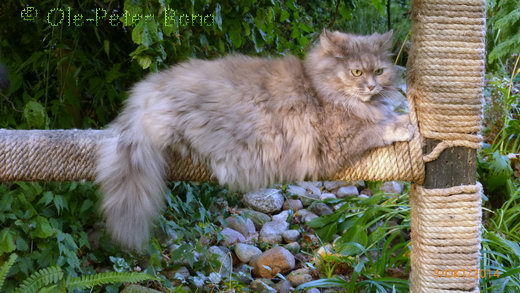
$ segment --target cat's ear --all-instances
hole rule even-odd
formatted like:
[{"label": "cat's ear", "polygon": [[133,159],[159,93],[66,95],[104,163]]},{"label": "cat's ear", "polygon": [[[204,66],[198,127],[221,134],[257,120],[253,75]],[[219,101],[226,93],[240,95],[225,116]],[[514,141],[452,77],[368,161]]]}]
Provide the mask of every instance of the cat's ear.
[{"label": "cat's ear", "polygon": [[382,48],[387,51],[391,50],[392,46],[392,41],[394,32],[392,31],[394,30],[391,30],[387,32],[378,36],[378,40],[380,44],[381,48]]},{"label": "cat's ear", "polygon": [[335,37],[333,32],[331,32],[325,28],[324,28],[321,34],[320,35],[320,46],[323,52],[326,53],[333,53],[337,52],[338,48],[338,47],[335,43]]}]

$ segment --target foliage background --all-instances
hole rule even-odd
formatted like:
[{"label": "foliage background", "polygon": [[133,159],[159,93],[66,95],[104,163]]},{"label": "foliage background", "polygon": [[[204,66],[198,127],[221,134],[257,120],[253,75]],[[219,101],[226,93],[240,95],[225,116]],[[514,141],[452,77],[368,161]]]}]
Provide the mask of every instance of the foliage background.
[{"label": "foliage background", "polygon": [[[34,2],[22,0],[5,0],[0,3],[0,63],[7,65],[11,82],[10,87],[0,93],[0,128],[34,129],[81,128],[101,128],[115,117],[127,95],[127,90],[145,75],[191,58],[214,58],[234,53],[271,57],[292,54],[302,57],[324,27],[358,33],[384,32],[391,27],[395,32],[395,52],[403,48],[398,64],[406,64],[407,38],[410,28],[409,18],[410,0],[285,1],[271,0],[195,0],[187,1],[153,0],[102,1],[98,0],[76,1],[46,0]],[[170,209],[161,223],[163,236],[151,242],[150,257],[128,256],[111,245],[98,222],[97,208],[99,196],[95,187],[88,182],[56,183],[28,183],[0,184],[0,261],[4,261],[12,251],[21,255],[10,273],[7,288],[11,287],[37,269],[56,264],[72,275],[91,273],[107,270],[128,270],[137,265],[154,274],[166,275],[159,253],[173,230],[185,240],[198,240],[196,248],[202,251],[205,245],[201,237],[215,237],[217,228],[213,224],[223,217],[209,211],[214,194],[226,192],[213,185],[192,186],[176,183],[172,190]],[[488,40],[490,78],[491,82],[487,96],[492,106],[488,110],[489,131],[486,136],[489,142],[502,139],[513,142],[499,151],[500,156],[516,151],[514,142],[518,141],[518,96],[510,89],[506,92],[520,44],[519,22],[520,16],[517,0],[502,1],[489,1]],[[54,7],[93,17],[97,7],[120,15],[125,9],[134,14],[153,14],[155,21],[139,21],[133,25],[112,27],[106,20],[97,25],[88,23],[80,27],[63,25],[51,26],[44,17]],[[215,15],[215,26],[166,26],[162,21],[168,6],[180,12]],[[22,20],[20,12],[29,5],[38,8],[39,14],[33,22]],[[191,260],[193,265],[203,269],[215,262],[209,258],[205,260]],[[495,174],[489,167],[483,174]],[[199,227],[193,231],[182,230],[194,226]],[[163,286],[171,286],[164,276]],[[105,290],[116,290],[114,285]]]}]

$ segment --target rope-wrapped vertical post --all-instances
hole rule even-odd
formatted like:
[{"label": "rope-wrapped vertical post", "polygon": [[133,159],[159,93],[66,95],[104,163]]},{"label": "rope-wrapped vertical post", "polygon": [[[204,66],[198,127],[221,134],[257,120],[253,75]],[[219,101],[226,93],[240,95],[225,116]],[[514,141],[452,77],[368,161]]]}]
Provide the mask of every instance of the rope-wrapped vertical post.
[{"label": "rope-wrapped vertical post", "polygon": [[475,149],[479,147],[481,139],[480,135],[485,48],[484,44],[485,26],[485,0],[414,0],[412,11],[412,47],[408,64],[409,98],[414,101],[419,130],[425,141],[425,185],[413,185],[410,199],[412,214],[412,253],[411,292],[478,292],[481,217],[481,185],[476,183]]}]

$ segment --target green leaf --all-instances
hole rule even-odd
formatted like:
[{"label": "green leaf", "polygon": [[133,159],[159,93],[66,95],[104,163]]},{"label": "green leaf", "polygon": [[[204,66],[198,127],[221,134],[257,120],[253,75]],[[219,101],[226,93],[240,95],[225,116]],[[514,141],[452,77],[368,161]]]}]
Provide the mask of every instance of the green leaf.
[{"label": "green leaf", "polygon": [[16,247],[16,245],[14,237],[15,236],[13,231],[12,231],[8,228],[4,228],[0,233],[0,255],[14,251]]},{"label": "green leaf", "polygon": [[241,27],[240,25],[233,25],[235,26],[231,27],[229,34],[230,39],[235,49],[236,48],[240,48],[242,44]]},{"label": "green leaf", "polygon": [[2,288],[8,273],[11,267],[12,267],[16,260],[18,256],[16,254],[12,254],[8,257],[10,258],[0,267],[0,291]]},{"label": "green leaf", "polygon": [[354,292],[356,286],[357,280],[359,276],[365,265],[365,263],[364,261],[360,261],[354,268],[354,270],[351,276],[351,278],[349,284],[349,292]]},{"label": "green leaf", "polygon": [[290,17],[290,15],[288,11],[284,10],[282,10],[280,16],[279,21],[282,22],[283,22],[289,19]]},{"label": "green leaf", "polygon": [[368,240],[369,238],[368,243],[372,243],[370,244],[376,243],[383,239],[385,235],[385,233],[384,229],[380,226],[381,227],[378,227],[370,234]]},{"label": "green leaf", "polygon": [[41,204],[45,206],[46,206],[53,201],[54,197],[53,193],[51,191],[47,191],[43,193],[41,198],[40,199],[37,203],[37,204]]},{"label": "green leaf", "polygon": [[150,57],[146,55],[142,55],[137,57],[138,64],[142,67],[140,68],[146,69],[151,65],[152,61]]},{"label": "green leaf", "polygon": [[47,219],[41,216],[37,216],[36,219],[36,227],[33,232],[32,230],[31,232],[31,236],[41,238],[48,238],[54,235],[54,230]]},{"label": "green leaf", "polygon": [[324,242],[330,242],[337,231],[337,227],[338,223],[336,222],[334,222],[329,225],[328,225],[323,228],[316,231],[317,236]]},{"label": "green leaf", "polygon": [[296,288],[296,291],[299,292],[299,290],[310,288],[326,288],[330,287],[347,288],[348,284],[348,282],[340,278],[336,277],[335,278],[325,279],[313,280],[315,281],[308,282],[301,285]]},{"label": "green leaf", "polygon": [[321,228],[325,226],[333,223],[337,223],[338,219],[341,217],[341,213],[333,213],[333,214],[320,217],[314,219],[307,223],[308,224],[305,224],[311,228],[317,229],[315,228]]},{"label": "green leaf", "polygon": [[221,8],[220,4],[217,3],[215,9],[215,21],[220,31],[222,31],[222,23]]},{"label": "green leaf", "polygon": [[156,280],[158,279],[150,275],[144,273],[128,272],[108,272],[92,275],[84,275],[80,277],[71,278],[67,279],[66,283],[68,287],[76,289],[84,289],[91,288],[95,286],[107,284],[122,283],[135,283],[150,280]]},{"label": "green leaf", "polygon": [[29,249],[29,247],[27,241],[23,240],[25,239],[21,237],[16,237],[16,249],[19,251],[28,251]]},{"label": "green leaf", "polygon": [[500,58],[504,57],[508,57],[512,55],[513,53],[514,52],[519,50],[520,48],[520,34],[515,35],[511,37],[495,46],[488,56],[490,62],[493,62]]},{"label": "green leaf", "polygon": [[489,191],[493,191],[498,188],[502,186],[506,185],[508,179],[512,176],[513,172],[510,163],[509,159],[506,155],[502,155],[497,151],[491,155],[489,159],[488,164],[489,173],[486,179],[486,187]]},{"label": "green leaf", "polygon": [[105,52],[107,56],[109,56],[110,50],[110,41],[108,40],[104,40],[103,44],[104,46],[103,45],[104,49],[104,53]]},{"label": "green leaf", "polygon": [[60,267],[52,266],[54,267],[45,268],[38,271],[34,273],[21,284],[16,291],[26,293],[34,293],[39,292],[39,289],[43,287],[51,284],[55,284],[63,278],[63,273]]},{"label": "green leaf", "polygon": [[132,40],[137,44],[141,44],[147,47],[149,47],[152,43],[152,35],[150,30],[150,26],[145,21],[141,20],[137,24],[132,31]]},{"label": "green leaf", "polygon": [[47,115],[45,111],[45,108],[39,103],[35,101],[29,101],[25,106],[24,108],[23,115],[27,123],[30,128],[45,128],[46,123],[47,119]]},{"label": "green leaf", "polygon": [[64,209],[67,210],[68,210],[68,204],[65,198],[61,195],[55,195],[53,201],[56,208],[58,212],[58,214],[62,212]]}]

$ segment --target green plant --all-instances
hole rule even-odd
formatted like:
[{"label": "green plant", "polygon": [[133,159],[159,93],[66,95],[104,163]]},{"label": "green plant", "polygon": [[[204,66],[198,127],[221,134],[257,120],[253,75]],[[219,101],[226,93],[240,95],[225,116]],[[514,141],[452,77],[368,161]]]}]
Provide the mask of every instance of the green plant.
[{"label": "green plant", "polygon": [[517,0],[493,0],[488,2],[488,18],[487,22],[488,26],[487,32],[488,48],[488,63],[493,70],[502,70],[506,68],[512,57],[520,51],[520,33],[517,28],[520,24],[520,7]]},{"label": "green plant", "polygon": [[0,290],[3,287],[5,280],[7,277],[9,271],[14,264],[17,258],[17,256],[16,254],[12,254],[8,257],[10,258],[0,267]]},{"label": "green plant", "polygon": [[[391,289],[403,292],[408,291],[408,283],[406,279],[409,271],[408,241],[402,231],[410,228],[407,194],[396,196],[388,196],[378,191],[371,197],[366,199],[351,197],[340,200],[330,200],[332,203],[343,204],[335,213],[318,218],[308,223],[309,227],[313,228],[324,242],[330,241],[334,234],[342,235],[333,242],[332,251],[318,255],[316,262],[318,267],[324,278],[301,285],[297,289],[316,287],[328,288],[328,287],[345,289],[349,292],[358,292],[362,290],[378,290],[382,292]],[[379,183],[374,182],[368,184],[374,190],[378,190]]]},{"label": "green plant", "polygon": [[[56,266],[43,268],[35,272],[25,279],[21,283],[14,291],[27,293],[38,292],[57,292],[55,291],[65,292],[72,289],[85,289],[107,284],[123,283],[135,283],[148,280],[156,280],[155,277],[143,273],[113,272],[99,273],[91,275],[85,275],[78,277],[72,277],[64,278],[64,274],[61,268]],[[0,289],[2,289],[2,284],[8,271],[13,265],[17,258],[17,254],[11,254],[8,261],[1,267],[0,284]]]}]

